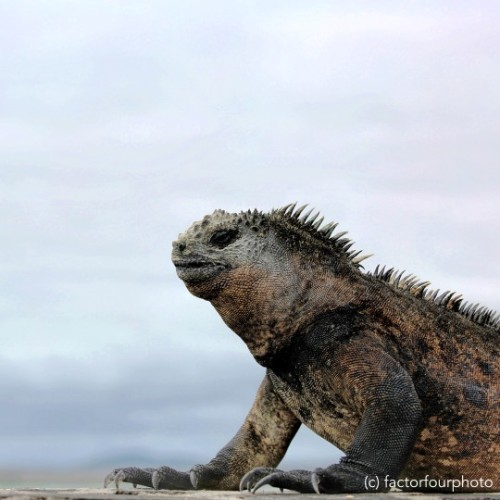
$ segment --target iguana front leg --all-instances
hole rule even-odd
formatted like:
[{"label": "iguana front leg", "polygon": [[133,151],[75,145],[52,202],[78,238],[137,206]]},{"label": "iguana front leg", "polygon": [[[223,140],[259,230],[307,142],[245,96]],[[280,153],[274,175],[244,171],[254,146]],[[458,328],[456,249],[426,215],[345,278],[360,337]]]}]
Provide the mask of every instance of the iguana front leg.
[{"label": "iguana front leg", "polygon": [[243,424],[235,436],[208,464],[195,466],[188,472],[182,472],[166,467],[155,469],[126,468],[114,470],[105,480],[105,485],[114,481],[118,487],[120,481],[162,489],[204,489],[237,490],[242,476],[249,470],[256,467],[275,467],[282,458],[300,425],[300,421],[292,414],[277,394],[267,375],[266,375],[257,393],[256,399]]},{"label": "iguana front leg", "polygon": [[354,342],[339,356],[335,356],[335,363],[344,369],[343,375],[335,374],[336,382],[349,387],[352,394],[356,394],[363,409],[361,422],[355,433],[352,443],[339,463],[311,472],[301,470],[286,472],[277,470],[264,472],[259,469],[249,472],[242,481],[243,488],[254,492],[265,485],[302,492],[308,492],[314,489],[318,493],[349,493],[382,491],[387,489],[388,479],[393,479],[398,477],[410,454],[419,431],[421,420],[421,404],[409,375],[395,360],[382,350],[358,345]]}]

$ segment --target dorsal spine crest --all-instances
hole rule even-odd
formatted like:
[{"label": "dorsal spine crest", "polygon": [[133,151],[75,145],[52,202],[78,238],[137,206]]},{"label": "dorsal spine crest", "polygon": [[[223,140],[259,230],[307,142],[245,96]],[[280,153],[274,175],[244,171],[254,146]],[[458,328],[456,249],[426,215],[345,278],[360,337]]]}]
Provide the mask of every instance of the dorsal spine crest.
[{"label": "dorsal spine crest", "polygon": [[462,295],[456,292],[448,291],[440,293],[439,289],[429,291],[430,281],[419,281],[417,277],[411,274],[405,275],[405,271],[399,271],[393,268],[388,269],[384,266],[377,265],[374,271],[366,273],[386,283],[394,288],[401,290],[410,294],[415,297],[434,303],[448,310],[455,312],[476,323],[482,326],[489,327],[500,332],[500,317],[498,313],[481,305],[465,302]]},{"label": "dorsal spine crest", "polygon": [[[296,202],[271,211],[270,218],[287,225],[290,229],[294,228],[307,237],[310,244],[317,247],[318,251],[323,252],[327,250],[337,257],[345,259],[356,268],[362,268],[361,263],[373,254],[364,254],[360,251],[349,249],[354,245],[353,241],[346,237],[347,231],[334,232],[339,224],[333,221],[323,225],[324,217],[320,216],[319,212],[313,215],[314,208],[310,209],[302,215],[308,206],[307,204],[298,207]],[[412,274],[406,274],[406,271],[399,271],[395,269],[377,265],[375,271],[366,273],[394,288],[408,293],[414,297],[433,303],[446,309],[455,312],[480,325],[491,328],[500,332],[500,315],[494,311],[478,304],[469,303],[464,301],[462,295],[452,291],[429,290],[430,282],[421,280]]]}]

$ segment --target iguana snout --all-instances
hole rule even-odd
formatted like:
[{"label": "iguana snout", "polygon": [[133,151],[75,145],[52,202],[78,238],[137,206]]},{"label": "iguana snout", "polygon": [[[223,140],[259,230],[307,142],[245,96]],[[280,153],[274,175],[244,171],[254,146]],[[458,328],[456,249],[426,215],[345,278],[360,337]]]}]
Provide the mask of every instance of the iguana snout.
[{"label": "iguana snout", "polygon": [[217,278],[222,272],[246,266],[258,260],[261,253],[263,243],[261,239],[256,241],[255,234],[261,230],[257,214],[232,214],[221,210],[217,210],[211,214],[206,216],[200,221],[194,223],[173,242],[172,259],[178,275],[195,295],[200,295],[191,286],[215,284]]}]

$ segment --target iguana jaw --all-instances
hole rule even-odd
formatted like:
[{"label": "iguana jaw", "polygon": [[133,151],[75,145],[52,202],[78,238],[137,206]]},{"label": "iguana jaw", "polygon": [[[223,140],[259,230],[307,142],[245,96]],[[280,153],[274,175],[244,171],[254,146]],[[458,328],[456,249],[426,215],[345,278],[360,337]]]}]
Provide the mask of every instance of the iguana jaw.
[{"label": "iguana jaw", "polygon": [[173,259],[173,263],[175,266],[178,277],[187,284],[199,283],[213,279],[222,272],[229,268],[227,264],[211,261],[203,258],[193,257],[181,258]]}]

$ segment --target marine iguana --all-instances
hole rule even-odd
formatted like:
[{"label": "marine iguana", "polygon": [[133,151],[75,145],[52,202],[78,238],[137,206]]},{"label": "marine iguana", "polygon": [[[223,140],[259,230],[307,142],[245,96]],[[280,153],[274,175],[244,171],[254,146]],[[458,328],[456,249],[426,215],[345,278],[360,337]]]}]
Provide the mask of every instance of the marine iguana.
[{"label": "marine iguana", "polygon": [[[267,370],[249,414],[234,438],[207,465],[198,465],[185,473],[164,466],[157,469],[123,468],[112,471],[104,483],[124,481],[161,489],[240,489],[255,491],[265,485],[298,491],[322,493],[384,491],[396,484],[404,489],[458,491],[494,491],[500,488],[500,327],[499,314],[480,306],[468,304],[457,293],[430,291],[427,283],[395,270],[377,267],[374,272],[364,272],[360,264],[366,256],[351,250],[352,243],[343,232],[334,234],[337,223],[322,224],[324,218],[294,204],[266,213],[251,211],[233,214],[218,210],[195,223],[173,243],[172,259],[178,275],[192,294],[211,302],[226,324],[241,337],[258,363]],[[302,423],[346,453],[339,463],[315,471],[297,470],[288,472],[275,469]]]}]

